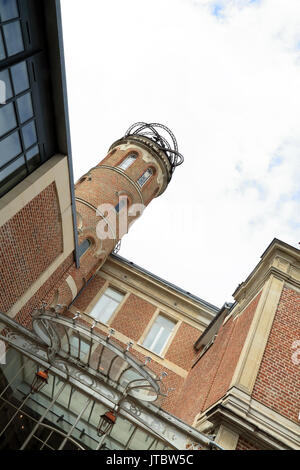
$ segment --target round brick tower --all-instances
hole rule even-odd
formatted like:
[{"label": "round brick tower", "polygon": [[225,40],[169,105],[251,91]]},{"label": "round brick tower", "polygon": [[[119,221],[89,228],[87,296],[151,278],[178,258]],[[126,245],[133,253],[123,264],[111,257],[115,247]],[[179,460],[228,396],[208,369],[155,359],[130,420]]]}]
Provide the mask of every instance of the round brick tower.
[{"label": "round brick tower", "polygon": [[183,162],[183,157],[178,151],[176,139],[170,130],[161,124],[136,123],[128,129],[125,136],[113,143],[104,159],[96,166],[90,169],[88,173],[82,176],[75,186],[75,193],[80,262],[80,268],[70,268],[52,301],[52,305],[61,304],[68,306],[88,280],[102,265],[121,240],[122,236],[126,234],[131,225],[140,215],[153,198],[160,196],[165,190],[169,183],[175,168]]}]

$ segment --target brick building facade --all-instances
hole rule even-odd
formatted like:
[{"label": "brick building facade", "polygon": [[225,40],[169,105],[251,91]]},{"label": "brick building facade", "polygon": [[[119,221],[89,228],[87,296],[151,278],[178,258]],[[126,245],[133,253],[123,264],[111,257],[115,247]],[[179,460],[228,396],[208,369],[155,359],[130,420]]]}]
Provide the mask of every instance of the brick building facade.
[{"label": "brick building facade", "polygon": [[[59,3],[45,1],[39,18],[45,23],[46,44],[54,44],[50,52],[45,45],[48,59],[49,93],[52,97],[53,132],[52,151],[34,170],[16,180],[15,174],[5,177],[8,189],[0,199],[0,320],[1,336],[7,347],[7,358],[0,375],[0,448],[46,448],[181,449],[216,448],[244,450],[277,449],[300,449],[300,251],[275,238],[263,254],[260,262],[234,293],[234,304],[225,303],[220,309],[117,255],[115,249],[123,235],[153,198],[161,196],[171,181],[172,173],[182,159],[176,147],[168,147],[158,133],[139,122],[139,132],[132,130],[112,145],[107,155],[74,185],[69,137]],[[106,433],[100,432],[95,421],[110,409],[118,416],[115,425]],[[30,382],[37,377],[36,368],[45,370],[49,381],[37,393]],[[26,59],[17,55],[5,62],[0,70],[13,75],[12,68]],[[21,9],[19,15],[4,21],[22,22],[29,11]],[[40,134],[38,144],[42,155],[44,133]],[[56,394],[58,381],[64,384]]]}]

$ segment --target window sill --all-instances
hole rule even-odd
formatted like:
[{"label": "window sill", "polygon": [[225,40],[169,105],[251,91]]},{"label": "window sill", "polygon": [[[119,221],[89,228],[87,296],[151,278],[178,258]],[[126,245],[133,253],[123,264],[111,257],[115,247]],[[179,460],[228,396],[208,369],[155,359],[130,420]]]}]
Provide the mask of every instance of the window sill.
[{"label": "window sill", "polygon": [[160,359],[164,360],[165,359],[164,356],[159,355],[161,354],[158,354],[147,348],[143,345],[137,342],[136,344],[140,347],[142,348],[153,355],[159,358]]}]

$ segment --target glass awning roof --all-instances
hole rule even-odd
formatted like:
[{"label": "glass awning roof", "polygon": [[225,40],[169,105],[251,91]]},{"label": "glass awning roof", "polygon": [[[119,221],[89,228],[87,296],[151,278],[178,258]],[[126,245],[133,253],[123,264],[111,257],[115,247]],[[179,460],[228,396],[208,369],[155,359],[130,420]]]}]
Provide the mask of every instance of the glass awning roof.
[{"label": "glass awning roof", "polygon": [[103,380],[113,385],[120,391],[143,401],[154,402],[162,394],[160,388],[161,380],[146,364],[141,362],[128,351],[128,346],[124,350],[110,335],[104,336],[83,324],[79,319],[74,320],[51,312],[46,312],[42,314],[38,314],[33,317],[33,329],[49,348],[49,355],[55,355],[70,359],[87,369],[92,369]]}]

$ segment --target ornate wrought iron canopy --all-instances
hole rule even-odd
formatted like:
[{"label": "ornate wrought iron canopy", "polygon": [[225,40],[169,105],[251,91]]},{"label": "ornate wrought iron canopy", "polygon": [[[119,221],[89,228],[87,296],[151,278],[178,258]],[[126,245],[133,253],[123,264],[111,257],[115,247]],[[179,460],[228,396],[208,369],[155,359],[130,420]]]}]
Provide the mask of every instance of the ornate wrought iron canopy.
[{"label": "ornate wrought iron canopy", "polygon": [[[78,322],[76,318],[67,318],[55,312],[50,312],[43,309],[36,311],[33,319],[34,331],[29,330],[0,312],[0,338],[17,351],[25,358],[21,370],[26,365],[26,358],[35,362],[37,366],[48,370],[52,381],[56,377],[60,380],[52,383],[63,383],[64,393],[67,387],[71,388],[71,398],[73,389],[77,390],[89,399],[83,404],[82,413],[86,412],[84,407],[92,405],[92,410],[99,405],[103,411],[109,409],[119,409],[120,424],[113,427],[118,435],[118,428],[124,420],[149,432],[153,438],[163,441],[166,445],[176,449],[199,448],[215,448],[220,447],[208,437],[161,409],[156,403],[157,396],[163,396],[161,391],[162,377],[159,377],[144,364],[131,355],[129,351],[130,345],[124,350],[109,335],[105,337],[93,331],[94,324],[90,328]],[[27,394],[27,401],[40,400],[40,393]],[[70,431],[64,438],[64,442],[71,437]],[[0,392],[0,398],[7,388]],[[39,421],[42,427],[47,425]],[[72,338],[79,338],[75,342]],[[48,388],[53,386],[49,383]],[[76,421],[80,419],[81,414]]]},{"label": "ornate wrought iron canopy", "polygon": [[129,128],[126,132],[124,137],[133,136],[144,136],[153,141],[159,149],[163,151],[167,157],[169,161],[171,168],[171,174],[174,172],[175,168],[183,163],[184,159],[183,155],[178,151],[178,146],[177,141],[174,135],[170,129],[166,126],[159,123],[153,123],[137,122],[129,127]]}]

